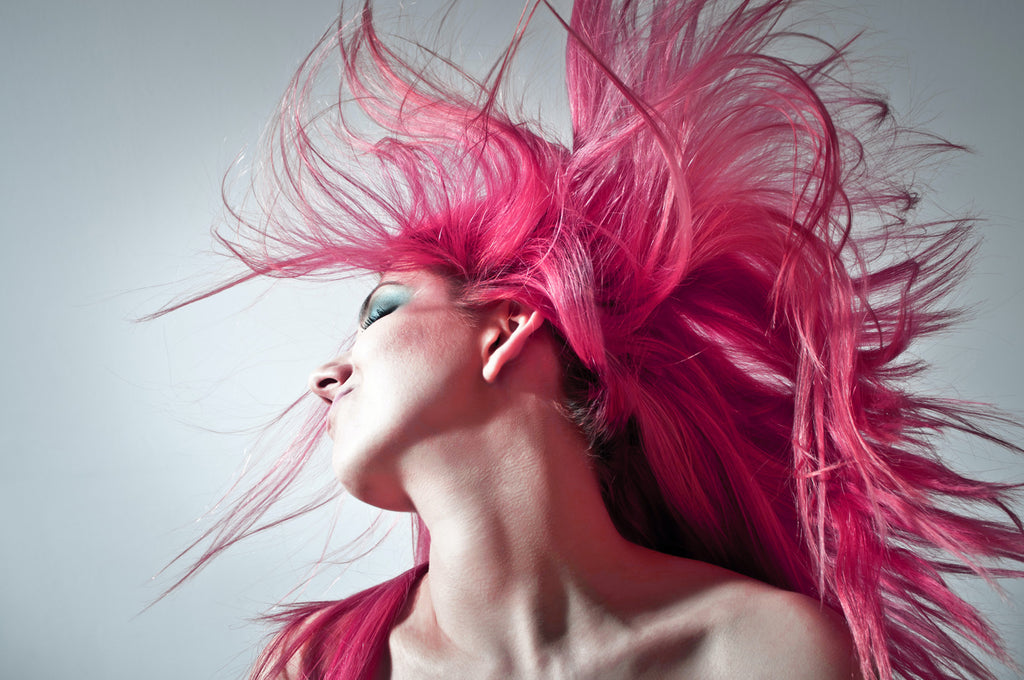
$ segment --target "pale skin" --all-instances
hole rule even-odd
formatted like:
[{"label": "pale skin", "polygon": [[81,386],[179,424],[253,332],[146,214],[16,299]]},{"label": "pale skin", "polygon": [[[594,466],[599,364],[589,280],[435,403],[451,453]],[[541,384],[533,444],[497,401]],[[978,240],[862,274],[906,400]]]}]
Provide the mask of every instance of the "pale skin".
[{"label": "pale skin", "polygon": [[496,303],[470,318],[455,306],[447,282],[427,272],[389,273],[367,301],[360,321],[379,316],[360,332],[351,350],[312,374],[311,390],[332,404],[329,417],[335,471],[347,490],[362,500],[387,509],[418,512],[431,531],[430,566],[389,639],[378,678],[582,678],[776,678],[784,680],[860,678],[843,620],[811,598],[777,589],[720,568],[647,550],[623,539],[615,529],[601,499],[584,436],[560,411],[561,373],[556,349],[537,310],[511,300]]}]

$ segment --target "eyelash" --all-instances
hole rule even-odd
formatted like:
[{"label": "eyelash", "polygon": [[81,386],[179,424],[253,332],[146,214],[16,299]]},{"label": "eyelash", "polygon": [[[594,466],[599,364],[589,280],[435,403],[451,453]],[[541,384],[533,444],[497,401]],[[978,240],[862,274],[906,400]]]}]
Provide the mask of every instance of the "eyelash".
[{"label": "eyelash", "polygon": [[393,312],[397,307],[393,305],[389,306],[374,305],[371,308],[366,317],[361,324],[361,328],[364,330],[368,328],[374,322]]}]

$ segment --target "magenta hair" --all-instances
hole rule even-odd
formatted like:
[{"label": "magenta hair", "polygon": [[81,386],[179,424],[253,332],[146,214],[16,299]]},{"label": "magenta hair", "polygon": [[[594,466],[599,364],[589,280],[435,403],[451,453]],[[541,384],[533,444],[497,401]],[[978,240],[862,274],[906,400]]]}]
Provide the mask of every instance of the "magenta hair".
[{"label": "magenta hair", "polygon": [[[1010,662],[990,625],[946,584],[946,575],[1022,576],[1024,528],[1012,508],[1016,486],[967,479],[949,468],[935,452],[939,434],[960,431],[1017,449],[989,431],[1001,418],[986,407],[915,393],[907,384],[926,367],[906,353],[914,341],[947,328],[957,315],[942,303],[964,274],[974,242],[969,221],[915,223],[912,171],[959,146],[896,124],[883,98],[855,84],[847,45],[832,46],[785,25],[786,1],[577,0],[567,22],[542,1],[530,4],[519,31],[488,78],[477,81],[452,66],[441,75],[396,53],[376,34],[369,5],[329,32],[299,70],[284,97],[257,186],[258,219],[241,213],[216,237],[248,270],[224,287],[258,276],[335,278],[365,272],[428,267],[454,280],[472,305],[510,296],[541,308],[579,377],[571,411],[602,457],[605,501],[625,536],[658,550],[703,560],[818,599],[841,613],[850,627],[865,678],[993,679],[976,650]],[[416,569],[344,601],[295,607],[277,617],[284,627],[253,673],[255,678],[273,677],[291,662],[308,678],[369,678],[394,618],[424,569],[425,534]],[[532,14],[550,12],[568,31],[566,70],[573,136],[570,149],[546,138],[500,103],[505,75]],[[222,519],[194,569],[258,527],[312,447],[313,435],[300,443]],[[342,84],[326,105],[313,92],[332,56],[341,60]],[[819,54],[804,64],[786,56],[797,43]]]}]

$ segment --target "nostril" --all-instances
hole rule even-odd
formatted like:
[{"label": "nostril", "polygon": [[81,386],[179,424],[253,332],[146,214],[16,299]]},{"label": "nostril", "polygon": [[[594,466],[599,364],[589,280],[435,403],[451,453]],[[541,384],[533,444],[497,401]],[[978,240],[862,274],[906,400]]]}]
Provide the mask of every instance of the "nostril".
[{"label": "nostril", "polygon": [[340,383],[337,379],[330,377],[324,377],[319,380],[316,383],[317,388],[322,389],[327,389],[334,385]]},{"label": "nostril", "polygon": [[349,364],[345,354],[338,358],[323,365],[310,375],[308,385],[310,390],[326,402],[331,404],[340,387],[348,380],[352,373],[352,368]]},{"label": "nostril", "polygon": [[309,384],[310,390],[328,404],[332,403],[333,399],[333,393],[337,388],[339,384],[339,380],[335,377],[324,372],[318,372],[319,374],[312,375]]}]

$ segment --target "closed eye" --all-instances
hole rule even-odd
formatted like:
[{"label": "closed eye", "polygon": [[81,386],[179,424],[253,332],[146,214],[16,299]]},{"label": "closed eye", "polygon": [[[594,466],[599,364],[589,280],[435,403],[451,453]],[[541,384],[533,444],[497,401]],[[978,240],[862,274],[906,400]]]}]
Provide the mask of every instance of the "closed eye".
[{"label": "closed eye", "polygon": [[409,301],[412,295],[412,291],[404,285],[390,282],[382,282],[370,295],[364,303],[360,315],[360,327],[364,330],[376,321],[390,314]]},{"label": "closed eye", "polygon": [[373,305],[361,323],[361,326],[364,330],[370,326],[371,324],[394,311],[398,307],[384,307],[377,305]]}]

